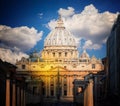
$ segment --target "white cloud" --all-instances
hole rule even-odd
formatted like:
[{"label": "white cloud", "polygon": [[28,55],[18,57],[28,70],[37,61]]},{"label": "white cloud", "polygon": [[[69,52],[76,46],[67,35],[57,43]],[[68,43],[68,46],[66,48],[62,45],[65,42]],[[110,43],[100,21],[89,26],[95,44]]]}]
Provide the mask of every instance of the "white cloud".
[{"label": "white cloud", "polygon": [[38,32],[34,27],[30,28],[26,26],[18,27],[14,28],[8,27],[10,26],[0,25],[0,47],[4,48],[15,49],[22,51],[26,51],[30,49],[35,46],[38,41],[42,38],[43,33],[42,31]]},{"label": "white cloud", "polygon": [[58,12],[61,16],[66,17],[68,17],[74,14],[74,8],[70,7],[69,7],[66,9],[60,8]]},{"label": "white cloud", "polygon": [[23,56],[24,57],[28,58],[28,55],[24,53],[20,52],[12,51],[9,49],[0,48],[0,59],[2,59],[4,61],[9,62],[13,64],[17,63],[16,62],[16,60],[20,60]]},{"label": "white cloud", "polygon": [[17,58],[18,61],[19,59],[20,61],[21,57],[28,57],[28,55],[24,53],[22,53],[30,49],[36,45],[39,40],[41,40],[43,33],[42,31],[38,32],[34,27],[30,28],[26,26],[18,27],[14,28],[8,27],[10,26],[0,25],[0,60],[1,58],[4,62],[5,61],[15,64]]},{"label": "white cloud", "polygon": [[[74,8],[71,7],[73,11],[73,13],[71,12],[73,14],[67,15],[65,15],[65,13],[67,14],[69,9],[68,10],[60,8],[58,11],[59,14],[62,14],[63,17],[62,17],[66,28],[71,32],[72,32],[75,37],[79,39],[83,39],[85,40],[85,44],[84,43],[83,48],[91,49],[99,49],[102,47],[102,44],[106,43],[106,40],[110,33],[111,29],[112,26],[117,17],[118,13],[112,13],[108,11],[107,11],[100,13],[99,13],[98,9],[95,8],[94,5],[90,4],[91,5],[85,6],[84,10],[81,13],[77,13],[77,14],[74,12]],[[51,29],[55,28],[56,22],[55,18],[54,20],[53,18],[47,25],[49,29]],[[87,46],[89,39],[92,43],[92,44],[91,48],[90,48]],[[64,11],[65,10],[67,11]]]},{"label": "white cloud", "polygon": [[90,15],[98,13],[98,10],[93,6],[95,5],[90,4],[90,5],[85,7],[83,11],[80,13],[83,15],[88,15],[89,14]]},{"label": "white cloud", "polygon": [[102,48],[101,47],[101,45],[97,44],[92,44],[94,43],[90,40],[87,40],[84,45],[83,48],[84,49],[94,49],[94,50]]},{"label": "white cloud", "polygon": [[51,21],[45,26],[49,29],[52,30],[55,28],[56,24],[56,20],[54,19],[53,20],[49,20]]}]

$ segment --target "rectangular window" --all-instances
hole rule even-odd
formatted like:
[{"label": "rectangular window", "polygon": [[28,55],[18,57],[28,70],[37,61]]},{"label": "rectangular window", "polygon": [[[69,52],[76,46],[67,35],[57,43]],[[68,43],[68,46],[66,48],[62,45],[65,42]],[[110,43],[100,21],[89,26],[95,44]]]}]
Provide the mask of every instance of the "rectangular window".
[{"label": "rectangular window", "polygon": [[67,86],[67,84],[64,84],[64,86]]},{"label": "rectangular window", "polygon": [[73,68],[76,68],[78,66],[75,64],[73,64]]},{"label": "rectangular window", "polygon": [[54,86],[54,84],[51,84],[51,86]]},{"label": "rectangular window", "polygon": [[55,57],[55,53],[53,53],[53,57]]},{"label": "rectangular window", "polygon": [[67,57],[67,52],[65,52],[65,57]]},{"label": "rectangular window", "polygon": [[92,69],[95,69],[95,64],[92,64]]},{"label": "rectangular window", "polygon": [[25,65],[22,65],[22,69],[25,69]]},{"label": "rectangular window", "polygon": [[67,90],[64,90],[64,96],[67,96]]},{"label": "rectangular window", "polygon": [[61,52],[59,52],[59,57],[61,57]]},{"label": "rectangular window", "polygon": [[82,62],[82,60],[79,60],[79,62]]},{"label": "rectangular window", "polygon": [[63,67],[66,69],[66,66]]}]

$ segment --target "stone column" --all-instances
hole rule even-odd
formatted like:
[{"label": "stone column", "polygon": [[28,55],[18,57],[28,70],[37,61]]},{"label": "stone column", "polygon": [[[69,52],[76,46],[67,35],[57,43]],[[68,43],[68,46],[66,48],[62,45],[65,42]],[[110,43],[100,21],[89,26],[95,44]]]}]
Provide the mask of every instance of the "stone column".
[{"label": "stone column", "polygon": [[50,75],[48,78],[48,96],[51,96],[50,92],[51,90],[50,83],[51,85],[50,79]]},{"label": "stone column", "polygon": [[23,98],[24,98],[23,102],[23,106],[26,106],[26,102],[24,101],[26,100],[25,97],[26,99],[25,93],[25,89],[23,92]]},{"label": "stone column", "polygon": [[88,91],[89,92],[88,99],[88,106],[94,106],[93,101],[93,80],[91,79],[89,80]]},{"label": "stone column", "polygon": [[20,87],[18,85],[17,90],[17,106],[20,106]]},{"label": "stone column", "polygon": [[40,80],[40,86],[39,90],[40,98],[40,103],[41,103],[43,99],[42,96],[42,80]]},{"label": "stone column", "polygon": [[87,106],[87,88],[85,88],[84,93],[84,106]]},{"label": "stone column", "polygon": [[89,98],[90,100],[89,95],[89,88],[88,90],[89,86],[88,88],[89,85],[87,85],[84,92],[84,106],[88,106],[89,102]]},{"label": "stone column", "polygon": [[56,83],[56,77],[54,77],[54,96],[56,96],[56,85],[57,81]]},{"label": "stone column", "polygon": [[88,83],[86,90],[86,106],[88,106],[89,102],[89,91],[88,87],[89,89],[89,85]]},{"label": "stone column", "polygon": [[24,102],[23,99],[24,101],[23,92],[23,88],[21,88],[21,96],[20,94],[21,102],[21,106],[23,106]]},{"label": "stone column", "polygon": [[47,97],[48,95],[48,77],[46,75],[46,84],[45,82],[46,86],[46,87],[45,91]]},{"label": "stone column", "polygon": [[97,88],[98,87],[97,78],[98,77],[94,77],[94,89],[95,87],[94,92],[94,99],[95,103],[94,101],[95,104],[93,105],[97,106],[98,102],[97,104],[98,101],[97,98],[98,100],[97,96],[98,98],[98,92],[99,92]]},{"label": "stone column", "polygon": [[12,89],[12,106],[16,106],[16,89],[15,80],[13,80]]},{"label": "stone column", "polygon": [[69,96],[73,96],[73,84],[74,78],[72,77],[70,77],[70,82],[69,80],[70,86],[69,93],[70,91]]},{"label": "stone column", "polygon": [[62,77],[61,86],[61,96],[64,96],[64,77]]},{"label": "stone column", "polygon": [[70,76],[67,76],[67,96],[69,96],[70,92]]},{"label": "stone column", "polygon": [[10,74],[8,72],[7,74],[6,78],[7,76],[6,81],[6,106],[10,106]]}]

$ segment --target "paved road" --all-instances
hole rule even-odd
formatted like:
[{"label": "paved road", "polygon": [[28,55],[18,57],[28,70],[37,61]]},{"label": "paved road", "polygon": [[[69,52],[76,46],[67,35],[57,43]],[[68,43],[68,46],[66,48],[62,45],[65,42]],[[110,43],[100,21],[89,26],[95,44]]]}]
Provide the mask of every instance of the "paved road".
[{"label": "paved road", "polygon": [[50,102],[43,102],[45,103],[37,104],[31,104],[26,106],[81,106],[83,106],[79,104],[79,105],[76,104],[71,102],[58,102],[54,103]]},{"label": "paved road", "polygon": [[76,104],[74,103],[60,102],[56,102],[58,103],[44,103],[43,106],[76,106]]}]

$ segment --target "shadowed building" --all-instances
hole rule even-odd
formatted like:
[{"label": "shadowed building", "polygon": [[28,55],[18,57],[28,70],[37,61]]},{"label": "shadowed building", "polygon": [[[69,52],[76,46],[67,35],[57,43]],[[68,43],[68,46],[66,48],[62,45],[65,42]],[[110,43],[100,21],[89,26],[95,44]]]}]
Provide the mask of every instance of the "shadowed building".
[{"label": "shadowed building", "polygon": [[3,62],[0,58],[0,105],[3,106],[25,106],[25,85],[24,78],[22,77],[17,77],[16,72],[16,66],[13,65],[7,62]]},{"label": "shadowed building", "polygon": [[[93,56],[90,58],[87,52],[84,50],[82,54],[79,54],[79,52],[77,48],[76,40],[72,34],[64,27],[64,24],[62,18],[60,17],[57,22],[55,29],[50,32],[44,41],[44,47],[39,56],[38,53],[34,53],[28,58],[23,58],[19,61],[16,62],[17,69],[17,73],[20,75],[22,75],[27,78],[28,87],[32,89],[34,94],[36,92],[41,92],[41,96],[42,94],[44,98],[51,98],[65,100],[72,100],[73,96],[73,82],[76,78],[77,79],[83,80],[86,75],[90,73],[96,73],[102,70],[103,70],[103,65],[101,61],[94,56]],[[30,82],[34,80],[36,82],[35,84]],[[41,83],[41,84],[39,83],[40,81]]]},{"label": "shadowed building", "polygon": [[109,90],[109,94],[112,94],[113,96],[113,98],[118,97],[120,97],[120,14],[119,14],[117,19],[114,24],[112,28],[111,33],[107,41],[107,50],[108,66],[108,72],[109,86],[108,85]]}]

